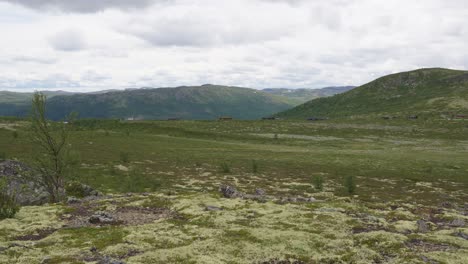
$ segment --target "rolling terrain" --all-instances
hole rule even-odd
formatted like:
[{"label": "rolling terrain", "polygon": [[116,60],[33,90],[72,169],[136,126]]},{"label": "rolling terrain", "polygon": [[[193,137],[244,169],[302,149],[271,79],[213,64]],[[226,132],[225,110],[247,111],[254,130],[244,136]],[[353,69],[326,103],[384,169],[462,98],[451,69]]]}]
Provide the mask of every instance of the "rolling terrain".
[{"label": "rolling terrain", "polygon": [[[318,123],[292,120],[219,122],[215,121],[148,121],[78,120],[70,136],[72,163],[67,179],[80,181],[102,192],[102,196],[73,199],[68,202],[38,206],[23,206],[14,218],[0,220],[0,263],[96,263],[106,258],[130,264],[152,263],[296,263],[300,264],[335,263],[426,263],[465,264],[468,256],[467,162],[468,144],[465,123],[447,120],[442,124],[418,120],[392,125],[365,124],[330,120]],[[32,164],[36,154],[31,147],[28,121],[0,119],[0,157]],[[242,193],[255,194],[261,190],[266,194],[261,197],[227,197],[220,192],[220,186],[232,186]],[[100,211],[115,219],[109,223],[92,223],[87,219]],[[352,194],[348,193],[345,178],[354,176],[356,188]],[[322,178],[323,188],[317,188],[314,181]]]},{"label": "rolling terrain", "polygon": [[[257,119],[290,108],[317,97],[328,96],[348,90],[353,87],[330,87],[322,89],[265,89],[261,91],[252,89],[214,85],[204,85],[200,86],[169,88],[148,88],[117,90],[109,90],[86,93],[75,93],[60,91],[45,91],[44,94],[48,97],[50,107],[49,116],[54,119],[60,119],[72,111],[78,112],[81,118],[121,118],[144,119],[212,119],[222,116],[231,116],[238,119]],[[29,106],[33,93],[19,93],[4,91],[0,91],[0,115],[7,116],[26,116],[29,112]]]},{"label": "rolling terrain", "polygon": [[286,118],[306,118],[314,116],[340,118],[338,117],[363,116],[380,116],[385,115],[404,116],[409,115],[432,116],[459,114],[466,114],[468,110],[468,72],[437,68],[432,68],[394,74],[383,77],[347,92],[330,97],[315,99],[294,108],[278,114],[278,116]]},{"label": "rolling terrain", "polygon": [[297,89],[281,88],[268,88],[261,90],[263,91],[272,94],[286,97],[300,104],[316,98],[327,97],[346,92],[356,87],[354,86],[335,86],[333,87],[328,87],[317,89],[301,88]]},{"label": "rolling terrain", "polygon": [[170,118],[183,119],[215,119],[221,116],[230,116],[237,119],[257,119],[276,112],[290,108],[293,104],[285,98],[268,94],[257,90],[245,88],[210,85],[202,85],[204,86],[149,89],[140,89],[110,92],[99,94],[79,94],[68,96],[58,96],[48,100],[49,116],[54,119],[63,118],[65,114],[74,111],[79,113],[80,117],[89,118],[121,118],[144,119],[166,119]]}]

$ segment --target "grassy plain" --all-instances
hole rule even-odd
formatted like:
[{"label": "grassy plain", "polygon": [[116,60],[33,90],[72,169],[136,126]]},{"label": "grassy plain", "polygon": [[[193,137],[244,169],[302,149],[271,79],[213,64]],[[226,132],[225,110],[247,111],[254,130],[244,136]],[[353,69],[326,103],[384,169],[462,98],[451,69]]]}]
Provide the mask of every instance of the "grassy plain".
[{"label": "grassy plain", "polygon": [[[124,206],[159,207],[160,201],[178,215],[143,224],[105,227],[56,228],[66,223],[66,216],[73,208],[66,204],[22,208],[16,218],[0,221],[0,248],[16,243],[24,247],[12,247],[2,252],[0,263],[39,263],[45,258],[51,263],[86,263],[83,257],[93,245],[103,254],[132,263],[281,263],[272,260],[295,260],[299,263],[423,263],[429,261],[436,263],[463,263],[468,257],[468,241],[459,235],[468,233],[467,225],[451,226],[453,220],[468,220],[468,122],[443,120],[341,120],[313,122],[297,121],[157,121],[125,122],[109,120],[82,120],[77,122],[71,136],[72,154],[76,167],[69,176],[112,196],[96,202],[103,208],[111,211]],[[28,140],[27,121],[4,119],[0,123],[0,153],[8,158],[31,162],[32,150]],[[218,190],[222,184],[234,186],[242,192],[253,193],[258,187],[275,197],[314,197],[321,202],[309,203],[292,202],[284,204],[272,201],[264,203],[248,200],[222,198]],[[59,230],[37,241],[15,239],[48,228]],[[347,193],[344,184],[348,176],[354,176],[357,186],[354,196]],[[417,221],[421,219],[431,222],[428,233],[418,232]],[[324,191],[316,191],[312,185],[315,176],[323,177]],[[221,207],[220,211],[205,211],[207,205]],[[15,129],[19,136],[13,137]]]}]

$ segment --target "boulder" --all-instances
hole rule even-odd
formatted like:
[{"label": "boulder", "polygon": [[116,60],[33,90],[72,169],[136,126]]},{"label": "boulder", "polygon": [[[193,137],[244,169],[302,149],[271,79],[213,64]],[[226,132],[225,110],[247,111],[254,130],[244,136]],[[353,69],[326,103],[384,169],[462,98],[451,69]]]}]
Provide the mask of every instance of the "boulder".
[{"label": "boulder", "polygon": [[34,175],[33,169],[21,162],[11,160],[8,160],[0,162],[0,181],[3,181],[7,184],[4,187],[8,195],[14,195],[18,204],[23,206],[30,205],[41,205],[47,203],[49,200],[49,195],[46,189],[31,179]]},{"label": "boulder", "polygon": [[89,217],[88,221],[92,224],[111,224],[116,222],[116,221],[112,215],[110,213],[102,211],[98,211],[93,214],[93,215]]}]

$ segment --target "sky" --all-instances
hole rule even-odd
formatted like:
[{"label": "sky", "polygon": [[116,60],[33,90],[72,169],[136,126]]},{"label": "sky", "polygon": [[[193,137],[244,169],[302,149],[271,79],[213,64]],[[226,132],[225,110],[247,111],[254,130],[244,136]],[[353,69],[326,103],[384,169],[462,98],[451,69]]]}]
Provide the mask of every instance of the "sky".
[{"label": "sky", "polygon": [[81,0],[0,0],[0,90],[22,91],[49,90],[85,91],[142,87],[170,87],[186,85],[216,84],[258,88],[282,87],[291,88],[317,88],[336,85],[360,85],[387,74],[427,67],[439,67],[459,69],[468,69],[468,5],[465,0],[266,0]]}]

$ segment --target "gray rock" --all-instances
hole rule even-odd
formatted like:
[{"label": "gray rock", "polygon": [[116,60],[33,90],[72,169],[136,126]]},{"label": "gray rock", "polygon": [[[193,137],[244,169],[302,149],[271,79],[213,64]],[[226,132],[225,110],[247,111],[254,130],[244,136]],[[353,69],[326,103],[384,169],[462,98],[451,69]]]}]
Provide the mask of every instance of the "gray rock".
[{"label": "gray rock", "polygon": [[108,256],[106,256],[102,258],[98,263],[99,264],[125,264],[125,262],[122,262],[124,261],[114,259]]},{"label": "gray rock", "polygon": [[91,216],[90,216],[88,221],[93,224],[109,224],[114,223],[116,222],[114,218],[110,213],[102,211],[97,211]]},{"label": "gray rock", "polygon": [[418,232],[424,233],[429,231],[429,228],[426,222],[427,221],[422,220],[418,220],[417,222]]},{"label": "gray rock", "polygon": [[465,220],[463,219],[456,219],[452,221],[452,223],[451,221],[449,225],[453,227],[464,227],[465,225]]},{"label": "gray rock", "polygon": [[50,256],[46,256],[41,262],[41,264],[46,264],[51,263],[52,258]]},{"label": "gray rock", "polygon": [[229,186],[221,186],[220,191],[223,195],[224,197],[229,198],[241,198],[245,195],[242,193],[237,191],[235,187]]},{"label": "gray rock", "polygon": [[297,202],[315,202],[316,200],[315,198],[311,197],[307,198],[303,197],[298,197],[296,198]]},{"label": "gray rock", "polygon": [[75,197],[72,196],[67,198],[67,203],[70,204],[75,204],[80,203],[80,199],[79,199]]},{"label": "gray rock", "polygon": [[466,240],[468,240],[468,234],[463,233],[462,231],[457,231],[459,232],[455,233],[455,236],[462,238]]},{"label": "gray rock", "polygon": [[23,206],[30,205],[41,205],[49,202],[49,194],[45,188],[32,180],[34,178],[34,172],[28,165],[17,161],[8,160],[0,162],[0,180],[5,180],[7,184],[6,189],[7,194],[14,195],[18,204]]},{"label": "gray rock", "polygon": [[218,211],[223,210],[222,208],[214,206],[206,206],[205,210],[208,211]]},{"label": "gray rock", "polygon": [[255,195],[263,196],[267,194],[266,193],[265,190],[261,189],[256,189],[255,191]]}]

